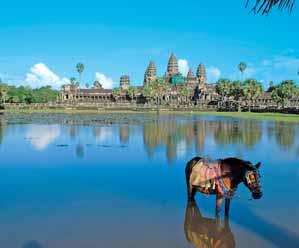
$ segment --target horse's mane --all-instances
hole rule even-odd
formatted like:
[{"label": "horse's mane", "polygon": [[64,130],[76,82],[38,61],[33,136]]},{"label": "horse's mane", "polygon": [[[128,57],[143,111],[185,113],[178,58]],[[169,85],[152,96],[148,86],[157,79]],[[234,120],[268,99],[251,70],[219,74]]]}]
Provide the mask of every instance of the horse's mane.
[{"label": "horse's mane", "polygon": [[221,159],[221,161],[223,164],[227,164],[232,166],[234,167],[239,166],[237,167],[242,167],[248,170],[254,170],[254,167],[250,161],[243,160],[238,158],[232,157],[228,157],[230,158]]}]

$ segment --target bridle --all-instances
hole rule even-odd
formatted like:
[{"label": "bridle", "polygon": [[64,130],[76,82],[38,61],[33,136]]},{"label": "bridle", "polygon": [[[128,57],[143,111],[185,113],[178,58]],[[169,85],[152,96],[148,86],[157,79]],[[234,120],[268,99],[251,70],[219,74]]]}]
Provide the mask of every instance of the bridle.
[{"label": "bridle", "polygon": [[244,176],[243,182],[244,180],[245,185],[247,185],[251,192],[254,193],[259,193],[261,188],[260,181],[260,176],[261,178],[259,171],[255,169],[256,170],[247,170]]}]

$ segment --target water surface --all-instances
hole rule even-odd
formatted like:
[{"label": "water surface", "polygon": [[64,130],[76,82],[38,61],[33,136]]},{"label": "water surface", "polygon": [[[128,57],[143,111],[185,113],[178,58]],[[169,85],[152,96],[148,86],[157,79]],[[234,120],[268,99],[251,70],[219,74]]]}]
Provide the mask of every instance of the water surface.
[{"label": "water surface", "polygon": [[[15,248],[53,248],[138,247],[212,247],[218,245],[222,247],[299,247],[299,124],[239,119],[225,117],[188,115],[116,114],[83,115],[43,114],[6,114],[0,116],[0,191],[1,195],[0,210],[0,247]],[[195,216],[189,218],[191,211],[187,206],[184,170],[186,162],[196,155],[217,158],[235,156],[254,162],[262,161],[261,171],[264,196],[261,200],[251,201],[249,192],[243,185],[239,188],[237,197],[232,201],[229,227],[222,221],[221,228],[215,223],[214,216],[215,198],[197,195],[197,206]]]}]

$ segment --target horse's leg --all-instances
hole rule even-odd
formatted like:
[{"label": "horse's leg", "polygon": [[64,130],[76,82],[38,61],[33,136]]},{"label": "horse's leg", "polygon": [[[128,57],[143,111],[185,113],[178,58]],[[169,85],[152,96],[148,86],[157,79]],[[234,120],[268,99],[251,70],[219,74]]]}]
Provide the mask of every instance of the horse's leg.
[{"label": "horse's leg", "polygon": [[189,184],[188,191],[188,201],[194,201],[195,193],[196,193],[196,189],[193,188],[192,184]]},{"label": "horse's leg", "polygon": [[228,216],[225,216],[224,221],[224,229],[226,230],[230,230],[230,224]]},{"label": "horse's leg", "polygon": [[225,216],[228,217],[229,216],[230,202],[231,200],[226,198],[225,201]]},{"label": "horse's leg", "polygon": [[200,220],[202,217],[201,213],[198,207],[196,202],[195,201],[191,203],[193,216],[195,220]]},{"label": "horse's leg", "polygon": [[216,208],[215,215],[218,219],[221,209],[222,201],[222,197],[219,193],[217,194],[216,195]]}]

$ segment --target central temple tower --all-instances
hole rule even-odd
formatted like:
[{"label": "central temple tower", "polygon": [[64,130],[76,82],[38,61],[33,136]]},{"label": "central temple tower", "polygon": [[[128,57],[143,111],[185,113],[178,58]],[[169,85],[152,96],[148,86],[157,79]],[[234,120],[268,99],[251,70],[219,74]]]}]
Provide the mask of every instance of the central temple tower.
[{"label": "central temple tower", "polygon": [[179,68],[177,59],[175,55],[175,54],[172,53],[168,61],[167,70],[164,76],[164,80],[169,83],[173,85],[181,84],[185,82],[185,80],[184,78],[179,71]]},{"label": "central temple tower", "polygon": [[171,77],[173,76],[177,76],[179,73],[179,69],[177,59],[175,55],[175,54],[172,53],[169,59],[167,69],[167,76]]}]

